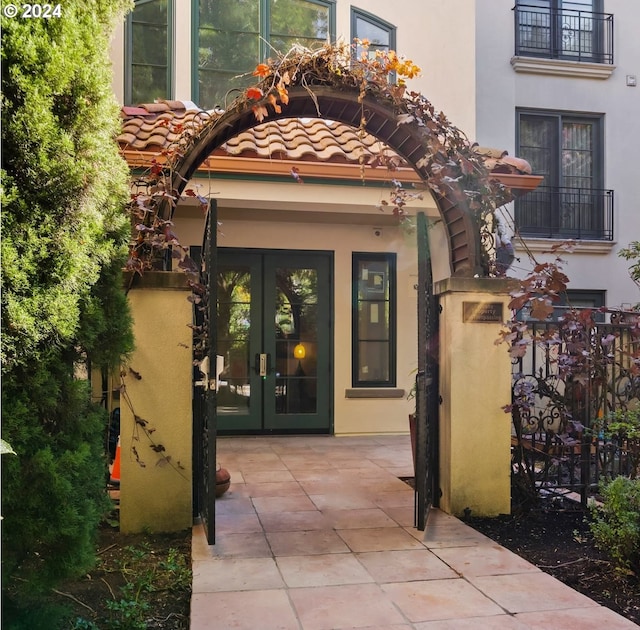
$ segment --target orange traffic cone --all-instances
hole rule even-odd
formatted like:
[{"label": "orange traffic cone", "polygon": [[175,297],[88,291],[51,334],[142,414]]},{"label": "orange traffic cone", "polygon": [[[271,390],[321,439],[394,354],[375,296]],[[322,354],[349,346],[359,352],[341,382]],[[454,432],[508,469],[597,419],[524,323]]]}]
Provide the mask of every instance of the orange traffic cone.
[{"label": "orange traffic cone", "polygon": [[118,437],[117,447],[116,448],[114,461],[110,477],[110,483],[114,485],[120,485],[120,478],[121,454],[120,437]]}]

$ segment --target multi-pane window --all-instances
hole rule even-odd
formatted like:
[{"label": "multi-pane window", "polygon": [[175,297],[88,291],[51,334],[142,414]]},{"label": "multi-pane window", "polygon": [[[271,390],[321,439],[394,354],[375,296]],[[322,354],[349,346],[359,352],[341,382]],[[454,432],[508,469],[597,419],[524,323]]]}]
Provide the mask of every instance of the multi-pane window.
[{"label": "multi-pane window", "polygon": [[583,2],[572,2],[565,0],[517,0],[515,9],[516,31],[516,54],[526,56],[535,56],[545,58],[555,58],[613,64],[613,15],[602,13],[602,0],[594,0]]},{"label": "multi-pane window", "polygon": [[251,73],[257,64],[264,59],[286,53],[295,43],[311,49],[317,48],[335,37],[335,0],[194,0],[197,17],[195,52],[194,101],[206,108],[217,106],[225,108],[238,94],[238,90],[256,81]]},{"label": "multi-pane window", "polygon": [[352,327],[353,344],[352,359],[352,386],[357,387],[395,387],[395,365],[396,347],[395,320],[396,298],[396,254],[353,253],[353,304]]},{"label": "multi-pane window", "polygon": [[134,8],[127,20],[125,101],[129,104],[136,104],[152,102],[157,99],[171,97],[171,66],[170,62],[171,40],[171,0],[136,0]]},{"label": "multi-pane window", "polygon": [[539,111],[518,111],[517,116],[517,154],[529,162],[535,174],[545,176],[541,186],[519,199],[516,204],[516,222],[521,233],[525,235],[548,237],[611,239],[611,225],[613,206],[613,191],[603,190],[602,117],[597,116]]},{"label": "multi-pane window", "polygon": [[[387,22],[367,12],[352,7],[351,16],[351,25],[352,39],[365,40],[369,41],[369,56],[374,58],[377,50],[386,52],[396,49],[396,28]],[[359,57],[362,51],[362,47],[358,46],[355,54]]]}]

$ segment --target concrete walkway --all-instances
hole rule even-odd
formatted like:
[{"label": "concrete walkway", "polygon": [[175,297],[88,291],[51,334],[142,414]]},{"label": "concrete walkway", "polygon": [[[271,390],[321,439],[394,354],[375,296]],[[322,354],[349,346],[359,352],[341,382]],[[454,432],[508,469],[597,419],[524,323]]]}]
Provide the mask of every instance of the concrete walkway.
[{"label": "concrete walkway", "polygon": [[325,630],[358,628],[373,630],[462,630],[466,629],[623,630],[638,626],[576,592],[453,517],[436,510],[431,513],[426,534],[413,528],[414,491],[397,477],[413,476],[409,436],[347,437],[226,437],[218,440],[218,462],[231,473],[232,487],[217,503],[217,544],[208,546],[201,525],[193,528],[193,591],[191,607],[191,630]]}]

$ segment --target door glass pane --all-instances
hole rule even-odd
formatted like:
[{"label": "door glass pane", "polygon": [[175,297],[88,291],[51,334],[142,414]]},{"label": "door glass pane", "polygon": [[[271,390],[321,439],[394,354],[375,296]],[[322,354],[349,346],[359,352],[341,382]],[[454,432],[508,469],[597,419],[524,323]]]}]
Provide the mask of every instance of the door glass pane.
[{"label": "door glass pane", "polygon": [[545,177],[544,186],[558,185],[557,178],[555,174],[557,161],[557,134],[558,121],[556,117],[534,116],[521,115],[519,133],[520,134],[519,155],[530,163],[534,173]]},{"label": "door glass pane", "polygon": [[560,3],[561,9],[558,16],[560,46],[563,54],[567,56],[590,57],[594,51],[594,22],[591,3],[565,2]]},{"label": "door glass pane", "polygon": [[524,0],[518,2],[518,17],[519,21],[518,28],[518,33],[520,48],[520,52],[527,54],[550,56],[552,49],[551,43],[552,39],[552,21],[551,8],[549,0]]},{"label": "door glass pane", "polygon": [[318,330],[317,323],[318,295],[318,274],[316,269],[308,269],[276,268],[276,311],[275,315],[276,379],[276,414],[299,413],[317,413],[317,380]]},{"label": "door glass pane", "polygon": [[249,346],[251,291],[251,275],[248,267],[236,267],[232,268],[221,268],[218,273],[217,289],[218,293],[218,323],[217,327],[218,341],[218,355],[222,357],[223,367],[219,377],[219,386],[217,398],[217,410],[223,413],[248,414],[250,402],[250,351]]},{"label": "door glass pane", "polygon": [[562,171],[563,185],[567,188],[561,193],[560,204],[560,225],[570,234],[574,233],[588,235],[589,231],[599,229],[601,213],[597,211],[597,200],[592,193],[593,183],[593,124],[586,122],[563,122],[562,129]]},{"label": "door glass pane", "polygon": [[564,186],[574,188],[592,188],[593,166],[593,127],[592,123],[564,122],[562,126],[562,166]]}]

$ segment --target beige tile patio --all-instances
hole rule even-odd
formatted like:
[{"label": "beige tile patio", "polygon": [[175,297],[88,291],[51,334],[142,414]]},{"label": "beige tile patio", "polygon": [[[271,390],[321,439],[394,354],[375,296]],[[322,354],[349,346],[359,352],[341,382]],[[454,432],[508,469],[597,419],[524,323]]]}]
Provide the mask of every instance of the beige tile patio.
[{"label": "beige tile patio", "polygon": [[257,497],[251,500],[258,514],[278,512],[309,511],[316,510],[316,505],[306,496],[303,495],[299,496],[271,497]]},{"label": "beige tile patio", "polygon": [[273,532],[265,534],[269,543],[274,556],[286,556],[313,555],[333,553],[347,553],[349,550],[347,546],[335,532],[330,530],[314,531]]},{"label": "beige tile patio", "polygon": [[377,584],[363,584],[293,589],[288,592],[296,610],[304,630],[335,630],[373,626],[387,627],[394,624],[400,625],[407,622]]},{"label": "beige tile patio", "polygon": [[410,490],[397,490],[399,491],[387,492],[382,492],[376,495],[373,500],[376,505],[382,508],[395,507],[405,507],[409,506],[413,508],[415,500],[414,492]]},{"label": "beige tile patio", "polygon": [[585,608],[525,613],[517,614],[514,618],[533,630],[565,630],[569,629],[590,630],[630,630],[639,628],[636,624],[624,618],[605,607]]},{"label": "beige tile patio", "polygon": [[216,536],[216,543],[210,547],[213,555],[220,557],[250,558],[269,557],[271,554],[264,531],[252,533],[227,533]]},{"label": "beige tile patio", "polygon": [[[320,481],[316,480],[309,481],[307,480],[303,480],[298,482],[306,494],[310,496],[315,495],[341,495],[345,490],[345,485],[343,480],[334,480],[330,481],[324,480]],[[350,493],[360,493],[361,491],[359,487],[353,486],[349,486],[348,489]],[[362,494],[367,494],[363,492]]]},{"label": "beige tile patio", "polygon": [[397,527],[396,522],[392,519],[379,508],[372,508],[368,509],[325,510],[323,513],[330,524],[335,530],[344,529],[352,529],[378,527]]},{"label": "beige tile patio", "polygon": [[402,529],[398,527],[396,528],[387,527],[383,528],[373,528],[351,529],[338,530],[337,532],[353,552],[387,551],[392,550],[415,549],[423,549],[422,545]]},{"label": "beige tile patio", "polygon": [[295,481],[289,470],[277,470],[275,471],[264,471],[248,472],[243,475],[246,484],[251,484],[266,483],[289,482]]},{"label": "beige tile patio", "polygon": [[458,520],[449,525],[436,525],[434,526],[427,524],[423,541],[426,546],[432,549],[451,547],[472,547],[478,545],[491,544],[491,539],[465,525]]},{"label": "beige tile patio", "polygon": [[539,569],[516,554],[492,542],[485,543],[472,547],[450,547],[435,549],[432,552],[464,577],[473,576],[484,576],[534,572],[539,572]]},{"label": "beige tile patio", "polygon": [[595,602],[565,585],[551,576],[542,572],[535,573],[531,572],[512,575],[487,576],[471,577],[467,578],[473,585],[510,613],[592,607],[598,606]]},{"label": "beige tile patio", "polygon": [[227,534],[252,533],[262,532],[262,526],[255,512],[251,513],[229,514],[216,514],[216,536]]},{"label": "beige tile patio", "polygon": [[505,613],[502,609],[463,579],[446,579],[415,582],[384,584],[381,587],[407,617],[410,621],[415,622],[441,619],[459,619],[471,617],[479,617],[499,615]]},{"label": "beige tile patio", "polygon": [[212,593],[202,593],[194,595],[191,602],[191,628],[209,629],[259,630],[299,630],[300,627],[290,602],[285,591],[278,591],[269,590],[263,591]]},{"label": "beige tile patio", "polygon": [[376,487],[372,485],[374,481],[392,480],[396,477],[387,471],[373,464],[371,466],[354,468],[349,469],[345,468],[339,468],[338,470],[344,475],[349,475],[349,485],[352,483],[356,483],[361,485],[365,484],[370,487]]},{"label": "beige tile patio", "polygon": [[295,481],[287,481],[285,482],[278,482],[248,483],[246,484],[249,495],[253,498],[258,497],[265,497],[272,496],[276,497],[297,496],[301,496],[305,494],[299,483]]},{"label": "beige tile patio", "polygon": [[222,497],[216,500],[216,514],[222,515],[227,514],[255,513],[255,511],[251,499],[247,497],[240,497],[236,496],[231,493],[225,493]]},{"label": "beige tile patio", "polygon": [[[402,527],[413,527],[414,523],[414,510],[413,506],[401,506],[399,507],[387,507],[381,508],[386,514]],[[420,532],[422,536],[424,536],[424,532]]]},{"label": "beige tile patio", "polygon": [[[476,617],[465,619],[455,619],[431,621],[414,624],[413,627],[416,630],[530,630],[530,627],[518,621],[513,617],[506,614],[487,617]],[[563,630],[570,630],[570,627],[564,627]]]},{"label": "beige tile patio", "polygon": [[327,586],[345,584],[371,583],[374,579],[351,554],[324,554],[326,555],[308,556],[278,557],[276,561],[285,582],[290,587]]},{"label": "beige tile patio", "polygon": [[455,572],[431,552],[425,549],[372,552],[355,554],[358,559],[377,583],[405,582],[453,578],[458,577]]},{"label": "beige tile patio", "polygon": [[330,484],[336,484],[341,487],[345,488],[345,481],[343,473],[335,469],[328,470],[326,463],[325,463],[323,468],[314,469],[313,467],[291,468],[290,472],[295,479],[300,482],[318,482]]},{"label": "beige tile patio", "polygon": [[[635,625],[568,588],[530,565],[522,566],[520,561],[460,520],[437,509],[431,509],[426,533],[413,529],[413,492],[392,473],[410,464],[408,438],[401,436],[342,438],[317,437],[220,439],[218,454],[227,469],[235,471],[230,490],[217,502],[217,544],[208,546],[202,526],[194,526],[192,540],[193,569],[192,628],[196,630],[218,629],[285,630],[532,630],[625,630]],[[377,465],[395,462],[395,467],[385,470]],[[323,511],[304,492],[319,500]],[[332,503],[349,509],[331,510]],[[353,509],[357,501],[367,506]]]},{"label": "beige tile patio", "polygon": [[241,472],[245,476],[252,473],[263,472],[287,471],[288,469],[282,461],[278,460],[276,461],[252,461],[248,462],[244,461],[239,461],[238,466]]},{"label": "beige tile patio", "polygon": [[376,508],[376,505],[367,497],[355,492],[343,493],[317,494],[311,494],[309,497],[317,507],[322,511],[352,509],[367,509]]},{"label": "beige tile patio", "polygon": [[260,520],[265,532],[280,532],[293,531],[316,530],[331,529],[329,522],[323,514],[317,510],[312,511],[286,512],[265,512],[260,515]]},{"label": "beige tile patio", "polygon": [[270,589],[284,588],[284,583],[273,558],[213,558],[209,561],[200,563],[194,567],[192,593]]}]

